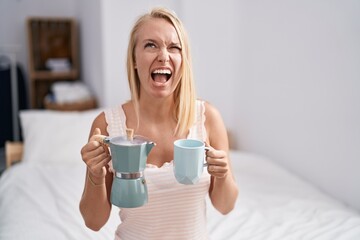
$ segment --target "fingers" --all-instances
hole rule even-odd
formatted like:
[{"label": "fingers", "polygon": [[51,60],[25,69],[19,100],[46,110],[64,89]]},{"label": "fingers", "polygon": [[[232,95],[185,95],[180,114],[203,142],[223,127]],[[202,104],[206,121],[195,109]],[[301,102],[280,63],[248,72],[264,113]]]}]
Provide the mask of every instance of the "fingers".
[{"label": "fingers", "polygon": [[107,136],[101,135],[101,131],[99,128],[95,128],[89,140],[88,144],[86,144],[83,148],[81,152],[83,156],[83,152],[90,152],[100,147],[101,146],[104,150],[105,152],[109,154],[109,150],[107,146],[108,145],[104,143],[104,138]]},{"label": "fingers", "polygon": [[217,174],[223,174],[227,172],[227,168],[221,167],[222,166],[212,165],[208,165],[208,171],[214,174],[216,173]]},{"label": "fingers", "polygon": [[90,138],[88,143],[84,145],[81,151],[82,158],[92,175],[100,177],[104,175],[105,171],[105,167],[111,159],[111,158],[108,147],[106,146],[102,143],[104,136],[101,135],[101,132],[99,128],[95,128]]},{"label": "fingers", "polygon": [[102,146],[102,144],[97,141],[89,141],[82,149],[82,153],[94,151],[95,150]]},{"label": "fingers", "polygon": [[91,142],[90,142],[83,147],[82,155],[85,160],[87,159],[91,159],[95,160],[99,158],[101,158],[101,159],[108,156],[109,155],[107,149],[105,149],[105,147],[99,143],[95,141]]},{"label": "fingers", "polygon": [[208,165],[208,173],[212,176],[216,177],[217,178],[224,178],[228,173],[228,168],[226,167],[222,167],[215,165]]},{"label": "fingers", "polygon": [[105,169],[105,167],[111,159],[112,158],[108,155],[101,155],[103,156],[98,156],[91,161],[88,165],[88,168],[92,175],[96,177],[102,177],[104,176],[106,172],[104,171]]},{"label": "fingers", "polygon": [[104,135],[101,135],[101,130],[99,128],[95,128],[95,129],[92,134],[89,140],[90,141],[96,141],[102,143],[103,143],[103,141],[105,137]]},{"label": "fingers", "polygon": [[87,152],[83,154],[83,160],[87,166],[92,175],[98,177],[103,177],[105,173],[105,167],[109,162],[111,160],[111,156],[106,152],[102,146],[99,147],[91,151]]},{"label": "fingers", "polygon": [[213,150],[209,150],[206,154],[206,159],[208,164],[211,165],[213,164],[214,165],[226,166],[227,164],[227,159],[226,161],[227,155],[225,151],[224,151],[212,149]]},{"label": "fingers", "polygon": [[217,150],[210,148],[206,155],[206,159],[208,166],[208,172],[213,176],[218,178],[222,178],[226,176],[229,170],[227,157],[227,153],[225,151]]},{"label": "fingers", "polygon": [[215,149],[210,147],[210,149],[211,150],[207,151],[207,157],[214,158],[224,158],[228,155],[227,154],[225,151],[219,150],[215,150]]}]

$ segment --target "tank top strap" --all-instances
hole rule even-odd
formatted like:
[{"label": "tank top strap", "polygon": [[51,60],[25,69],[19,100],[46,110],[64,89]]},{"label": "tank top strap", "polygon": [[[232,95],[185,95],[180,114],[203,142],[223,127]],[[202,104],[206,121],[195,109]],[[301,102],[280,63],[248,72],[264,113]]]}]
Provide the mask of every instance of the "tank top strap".
[{"label": "tank top strap", "polygon": [[[126,116],[121,104],[115,107],[109,108],[104,110],[105,117],[107,124],[107,131],[110,136],[117,136],[126,135]],[[205,142],[207,138],[207,134],[205,126],[205,119],[206,121],[205,112],[205,102],[201,100],[196,100],[196,109],[195,120],[194,125],[190,128],[189,133],[187,138],[193,139],[197,139]]]},{"label": "tank top strap", "polygon": [[118,105],[118,106],[111,108],[105,109],[104,111],[105,117],[107,124],[107,131],[110,137],[111,136],[120,136],[125,135],[126,131],[126,116],[122,107],[122,105]]},{"label": "tank top strap", "polygon": [[193,126],[191,128],[189,132],[188,138],[201,140],[202,141],[206,141],[207,137],[207,134],[205,126],[205,119],[206,121],[205,112],[205,102],[201,100],[197,100],[196,103],[196,113],[195,122]]}]

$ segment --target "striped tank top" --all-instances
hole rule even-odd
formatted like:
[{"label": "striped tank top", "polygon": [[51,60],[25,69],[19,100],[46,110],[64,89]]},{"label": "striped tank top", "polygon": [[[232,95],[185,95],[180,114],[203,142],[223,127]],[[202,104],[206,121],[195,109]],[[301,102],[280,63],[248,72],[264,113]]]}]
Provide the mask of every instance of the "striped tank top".
[{"label": "striped tank top", "polygon": [[[194,185],[187,185],[179,184],[176,180],[173,171],[173,162],[165,163],[161,168],[147,163],[144,173],[146,179],[148,191],[148,203],[141,207],[135,208],[121,208],[119,213],[121,222],[116,231],[115,235],[115,240],[147,240],[154,239],[158,240],[162,239],[171,240],[197,240],[208,239],[206,220],[206,205],[205,198],[208,193],[210,182],[210,176],[205,169],[199,182]],[[105,110],[105,117],[108,125],[107,130],[110,136],[126,135],[126,117],[121,105],[116,107]],[[189,132],[188,138],[206,141],[205,116],[205,106],[203,101],[198,100],[196,104],[196,119],[195,123]]]}]

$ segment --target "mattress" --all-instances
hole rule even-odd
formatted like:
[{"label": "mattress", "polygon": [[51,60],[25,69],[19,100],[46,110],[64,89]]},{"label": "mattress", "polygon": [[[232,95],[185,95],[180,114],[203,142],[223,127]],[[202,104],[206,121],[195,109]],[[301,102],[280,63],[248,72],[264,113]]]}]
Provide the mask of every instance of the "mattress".
[{"label": "mattress", "polygon": [[[207,206],[208,228],[210,239],[217,240],[252,240],[307,239],[330,240],[355,240],[360,239],[360,214],[347,206],[323,193],[318,189],[265,157],[256,154],[238,151],[231,151],[230,156],[232,161],[233,171],[239,186],[240,191],[235,208],[232,212],[226,215],[222,215],[215,210],[207,198]],[[92,231],[85,226],[79,211],[79,203],[83,188],[86,167],[80,160],[73,164],[51,164],[19,163],[4,172],[0,179],[0,240],[13,240],[32,239],[36,240],[61,239],[114,239],[114,232],[120,221],[117,208],[113,207],[109,222],[98,232]]]}]

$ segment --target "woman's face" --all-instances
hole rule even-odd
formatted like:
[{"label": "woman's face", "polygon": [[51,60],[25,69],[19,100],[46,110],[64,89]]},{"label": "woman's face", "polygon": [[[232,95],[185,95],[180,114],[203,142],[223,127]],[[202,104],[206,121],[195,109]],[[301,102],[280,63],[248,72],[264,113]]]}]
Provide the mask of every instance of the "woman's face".
[{"label": "woman's face", "polygon": [[178,78],[182,60],[180,42],[176,30],[170,23],[163,19],[154,18],[147,21],[140,27],[137,33],[135,52],[135,66],[140,82],[140,99],[145,95],[158,98],[170,96],[174,91],[178,83]]}]

